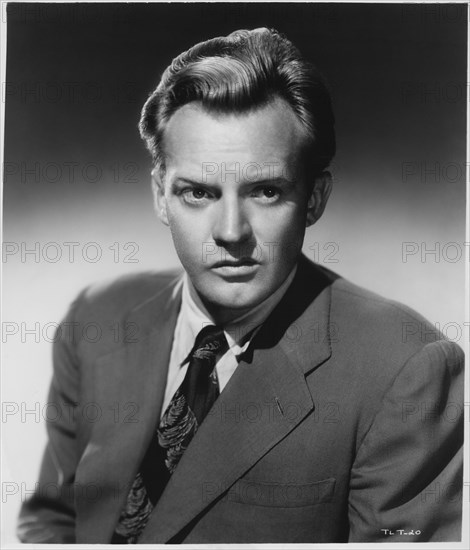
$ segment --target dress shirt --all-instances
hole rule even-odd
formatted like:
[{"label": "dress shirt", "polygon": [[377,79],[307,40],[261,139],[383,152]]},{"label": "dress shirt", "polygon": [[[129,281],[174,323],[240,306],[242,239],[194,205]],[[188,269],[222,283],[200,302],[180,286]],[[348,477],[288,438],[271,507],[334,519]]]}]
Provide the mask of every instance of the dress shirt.
[{"label": "dress shirt", "polygon": [[[182,301],[174,333],[165,393],[161,414],[162,417],[174,394],[181,384],[185,376],[188,366],[187,358],[193,347],[197,335],[204,326],[216,324],[203,304],[187,274],[184,273],[179,282],[177,291],[182,287]],[[224,329],[229,347],[227,351],[216,363],[216,370],[221,393],[238,365],[239,358],[249,345],[254,335],[282,298],[293,280],[297,267],[296,265],[279,288],[271,295],[251,310],[229,323]]]}]

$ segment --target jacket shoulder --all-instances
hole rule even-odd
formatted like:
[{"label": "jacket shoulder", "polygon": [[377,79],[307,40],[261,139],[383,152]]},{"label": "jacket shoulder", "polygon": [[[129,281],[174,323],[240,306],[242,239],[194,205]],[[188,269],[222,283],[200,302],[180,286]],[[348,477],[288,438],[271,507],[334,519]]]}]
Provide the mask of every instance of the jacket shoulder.
[{"label": "jacket shoulder", "polygon": [[75,301],[79,313],[97,315],[104,313],[110,316],[119,317],[124,316],[134,308],[151,298],[181,276],[183,270],[173,269],[164,271],[147,271],[134,274],[128,274],[115,278],[111,278],[93,284],[83,289]]},{"label": "jacket shoulder", "polygon": [[[439,401],[440,390],[444,391],[463,372],[464,354],[460,347],[441,333],[436,326],[411,308],[399,302],[385,298],[375,293],[360,287],[344,279],[337,279],[331,284],[330,339],[332,353],[330,367],[325,372],[332,392],[337,392],[342,400],[346,394],[350,407],[361,420],[361,427],[358,431],[357,443],[361,441],[377,413],[389,398],[400,408],[406,400]],[[410,391],[400,393],[405,387]],[[431,387],[436,390],[433,397]]]},{"label": "jacket shoulder", "polygon": [[343,327],[343,334],[347,331],[356,342],[372,349],[380,349],[384,352],[400,349],[406,354],[413,353],[419,350],[428,344],[438,341],[450,341],[439,331],[439,325],[431,322],[415,310],[397,301],[386,298],[376,293],[363,288],[343,278],[338,278],[331,284],[331,318]]},{"label": "jacket shoulder", "polygon": [[[56,341],[55,346],[56,352],[64,346],[69,349],[68,354],[74,357],[74,362],[82,365],[98,357],[119,350],[126,341],[142,337],[146,326],[138,326],[132,319],[133,313],[149,302],[151,311],[154,298],[169,288],[176,288],[182,274],[181,270],[149,271],[117,277],[93,284],[83,289],[69,307],[68,311],[62,322],[61,338]],[[160,315],[157,310],[154,315]]]}]

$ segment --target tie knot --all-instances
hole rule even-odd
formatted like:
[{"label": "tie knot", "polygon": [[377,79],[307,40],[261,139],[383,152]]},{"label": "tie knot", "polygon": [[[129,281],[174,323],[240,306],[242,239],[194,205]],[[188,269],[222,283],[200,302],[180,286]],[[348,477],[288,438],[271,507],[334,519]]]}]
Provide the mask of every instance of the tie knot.
[{"label": "tie knot", "polygon": [[228,344],[223,329],[213,325],[207,325],[197,335],[193,349],[190,354],[190,357],[203,360],[213,360],[217,355],[222,354],[228,349]]}]

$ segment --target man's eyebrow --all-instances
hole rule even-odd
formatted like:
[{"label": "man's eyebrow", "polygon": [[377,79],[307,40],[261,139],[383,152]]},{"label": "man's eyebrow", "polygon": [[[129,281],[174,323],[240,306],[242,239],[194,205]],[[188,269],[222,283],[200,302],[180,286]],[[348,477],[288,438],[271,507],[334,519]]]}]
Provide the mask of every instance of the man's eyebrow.
[{"label": "man's eyebrow", "polygon": [[201,185],[206,185],[208,182],[194,180],[189,178],[183,177],[176,177],[173,182],[174,184],[183,183],[184,183],[196,186]]},{"label": "man's eyebrow", "polygon": [[[254,179],[247,178],[242,184],[243,186],[264,185],[287,185],[292,183],[292,180],[286,178],[282,176],[271,178],[263,178],[258,180],[253,178]],[[184,177],[177,177],[173,180],[173,184],[176,185],[182,183],[191,185],[196,186],[207,186],[211,187],[218,186],[220,182],[212,182],[201,180],[194,180],[190,178]]]},{"label": "man's eyebrow", "polygon": [[250,180],[251,179],[247,179],[246,184],[249,185],[286,185],[292,183],[292,180],[290,180],[282,176],[277,176],[279,177],[269,178],[263,178],[258,180],[254,179]]}]

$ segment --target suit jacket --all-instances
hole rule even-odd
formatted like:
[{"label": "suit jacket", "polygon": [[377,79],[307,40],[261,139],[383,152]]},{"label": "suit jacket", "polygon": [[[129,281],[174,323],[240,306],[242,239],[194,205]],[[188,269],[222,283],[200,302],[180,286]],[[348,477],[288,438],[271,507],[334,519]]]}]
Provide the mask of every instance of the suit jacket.
[{"label": "suit jacket", "polygon": [[[236,543],[460,541],[463,420],[463,352],[414,311],[358,287],[302,257],[292,285],[254,339],[229,382],[195,436],[159,500],[140,539],[140,543]],[[54,373],[48,402],[55,405],[48,426],[48,441],[36,494],[22,506],[18,534],[23,542],[109,543],[132,481],[160,418],[173,333],[181,299],[176,287],[177,273],[147,273],[84,289],[72,305],[58,333],[54,351]]]}]

